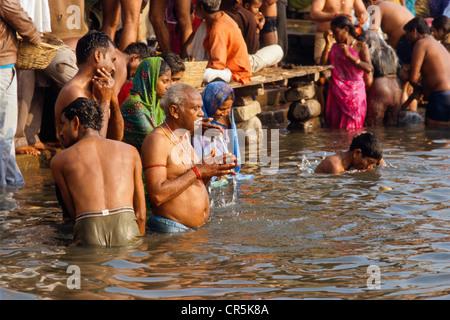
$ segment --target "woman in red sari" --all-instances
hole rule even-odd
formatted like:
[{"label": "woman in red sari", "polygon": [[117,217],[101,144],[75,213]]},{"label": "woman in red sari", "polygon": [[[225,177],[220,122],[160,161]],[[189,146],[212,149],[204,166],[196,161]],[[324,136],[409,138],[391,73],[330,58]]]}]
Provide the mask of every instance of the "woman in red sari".
[{"label": "woman in red sari", "polygon": [[[331,30],[325,32],[326,45],[323,52],[321,61],[323,65],[334,65],[329,82],[325,116],[327,127],[338,129],[346,129],[351,130],[363,127],[367,109],[366,92],[366,85],[370,86],[371,79],[373,68],[371,63],[369,50],[367,44],[357,40],[357,35],[354,27],[350,19],[344,16],[339,16],[331,22]],[[336,41],[331,47],[331,37],[333,34]]]}]

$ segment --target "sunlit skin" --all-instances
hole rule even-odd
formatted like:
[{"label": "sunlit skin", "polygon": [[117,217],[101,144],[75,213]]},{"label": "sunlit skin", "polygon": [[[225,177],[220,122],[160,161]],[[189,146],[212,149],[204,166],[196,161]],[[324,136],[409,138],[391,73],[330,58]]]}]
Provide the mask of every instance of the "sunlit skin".
[{"label": "sunlit skin", "polygon": [[64,148],[68,148],[69,147],[74,143],[76,142],[76,137],[73,137],[74,130],[71,130],[71,122],[66,118],[64,114],[61,116],[60,125],[60,132],[59,130],[60,139],[61,143]]},{"label": "sunlit skin", "polygon": [[[448,62],[450,59],[449,53],[445,47],[427,33],[421,34],[415,29],[411,31],[406,31],[406,38],[413,46],[411,65],[408,77],[409,82],[415,87],[415,94],[422,92],[425,98],[428,99],[432,93],[450,90],[450,68]],[[426,117],[425,123],[428,126],[448,128],[450,124],[450,121],[440,121]],[[419,82],[422,85],[420,90],[418,86]]]},{"label": "sunlit skin", "polygon": [[[333,26],[323,34],[326,40],[326,45],[324,50],[322,54],[321,64],[325,65],[329,64],[329,51],[331,48],[331,41],[333,36],[337,44],[343,50],[344,56],[356,65],[357,60],[358,62],[356,66],[365,72],[365,76],[369,80],[369,75],[373,72],[373,68],[371,63],[369,50],[367,44],[364,42],[358,41],[351,35],[347,26],[341,29]],[[349,46],[350,46],[357,52],[361,59],[359,59],[350,53]]]},{"label": "sunlit skin", "polygon": [[[68,82],[64,86],[61,90],[55,103],[55,123],[57,130],[57,136],[59,136],[59,128],[61,116],[61,112],[66,106],[77,98],[82,97],[95,100],[99,102],[105,115],[104,120],[104,124],[100,133],[104,137],[120,140],[123,130],[123,120],[120,113],[118,103],[115,103],[117,99],[113,99],[114,95],[113,93],[115,82],[113,76],[116,69],[115,64],[117,57],[114,46],[110,43],[108,50],[95,50],[91,57],[84,63],[80,65],[77,74]],[[111,136],[108,128],[110,125],[112,129]]]},{"label": "sunlit skin", "polygon": [[362,156],[361,148],[338,153],[327,157],[317,166],[315,172],[318,173],[341,174],[350,169],[353,168],[357,170],[364,171],[371,170],[374,165],[379,165],[384,166],[385,164],[383,158],[379,159],[375,159],[370,157],[366,157]]},{"label": "sunlit skin", "polygon": [[142,60],[138,54],[131,54],[128,61],[127,66],[128,73],[127,78],[128,79],[133,78],[136,73],[136,71],[139,65]]},{"label": "sunlit skin", "polygon": [[157,98],[160,99],[163,97],[168,89],[172,84],[171,76],[171,72],[169,70],[166,74],[162,75],[160,75],[157,82],[156,93]]},{"label": "sunlit skin", "polygon": [[260,11],[260,9],[262,5],[262,0],[252,0],[250,4],[248,3],[247,3],[243,6],[254,14],[257,15]]},{"label": "sunlit skin", "polygon": [[230,96],[230,98],[223,102],[221,106],[218,108],[214,114],[214,119],[219,122],[229,127],[231,126],[230,117],[233,101]]},{"label": "sunlit skin", "polygon": [[173,74],[172,73],[171,79],[171,83],[172,85],[176,83],[179,83],[183,77],[184,75],[184,71],[180,71],[180,72]]},{"label": "sunlit skin", "polygon": [[[231,174],[237,163],[224,160],[222,164],[212,163],[198,163],[190,142],[186,142],[186,136],[178,136],[175,132],[179,133],[181,129],[187,130],[192,134],[194,130],[194,122],[204,116],[202,109],[203,102],[200,93],[190,86],[184,92],[189,97],[187,102],[182,107],[175,105],[170,105],[166,111],[166,120],[162,125],[154,129],[145,139],[142,146],[142,162],[144,167],[149,197],[151,201],[153,214],[178,222],[188,227],[194,228],[203,225],[209,217],[209,197],[205,185],[214,176],[221,176],[225,174]],[[191,168],[194,164],[203,179],[198,178],[195,172]],[[178,88],[173,87],[169,90],[177,90]]]},{"label": "sunlit skin", "polygon": [[129,206],[134,208],[140,233],[145,234],[145,220],[146,216],[144,188],[142,180],[142,167],[139,155],[135,148],[122,142],[102,138],[99,131],[89,128],[84,128],[77,115],[70,121],[62,114],[60,121],[61,128],[59,132],[61,142],[65,149],[55,155],[50,164],[56,182],[60,190],[63,201],[74,223],[78,214],[82,213]]},{"label": "sunlit skin", "polygon": [[263,14],[260,10],[260,9],[262,5],[262,0],[253,0],[249,3],[244,3],[244,7],[255,15],[255,19],[258,27],[257,30],[258,34],[263,27],[265,22],[265,18]]}]

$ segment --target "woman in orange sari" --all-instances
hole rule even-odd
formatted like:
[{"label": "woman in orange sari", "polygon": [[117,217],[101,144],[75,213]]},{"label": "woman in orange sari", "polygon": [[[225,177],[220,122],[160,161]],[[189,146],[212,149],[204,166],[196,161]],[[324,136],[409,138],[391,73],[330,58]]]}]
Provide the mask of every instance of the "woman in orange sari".
[{"label": "woman in orange sari", "polygon": [[[344,16],[339,16],[331,22],[331,30],[325,32],[326,45],[322,57],[322,65],[332,64],[334,67],[331,71],[331,77],[329,81],[327,100],[325,111],[325,117],[326,123],[329,128],[354,130],[363,127],[367,110],[366,91],[366,85],[370,86],[373,69],[367,44],[357,40],[358,36],[350,19]],[[336,41],[331,47],[331,37],[333,34]]]}]

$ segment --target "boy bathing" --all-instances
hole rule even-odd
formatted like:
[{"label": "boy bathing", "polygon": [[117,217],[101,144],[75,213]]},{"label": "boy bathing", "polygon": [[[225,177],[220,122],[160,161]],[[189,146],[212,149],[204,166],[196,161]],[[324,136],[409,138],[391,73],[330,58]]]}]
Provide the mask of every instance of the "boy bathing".
[{"label": "boy bathing", "polygon": [[374,164],[379,165],[385,165],[381,145],[376,137],[371,133],[367,132],[363,132],[354,137],[348,151],[336,153],[337,154],[326,157],[316,168],[315,173],[320,173],[341,174],[352,168],[365,171],[372,169]]}]

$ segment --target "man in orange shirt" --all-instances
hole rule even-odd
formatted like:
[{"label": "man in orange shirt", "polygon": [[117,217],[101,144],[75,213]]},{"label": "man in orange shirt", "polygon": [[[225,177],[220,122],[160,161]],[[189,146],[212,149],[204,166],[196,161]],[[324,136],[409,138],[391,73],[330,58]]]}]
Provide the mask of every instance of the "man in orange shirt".
[{"label": "man in orange shirt", "polygon": [[204,40],[204,47],[209,56],[209,60],[203,81],[209,83],[216,78],[220,78],[227,82],[234,81],[246,84],[251,81],[251,65],[245,41],[239,28],[235,21],[224,12],[219,10],[221,0],[199,0],[197,3],[197,16],[202,19],[205,19],[207,26],[207,34]]}]

